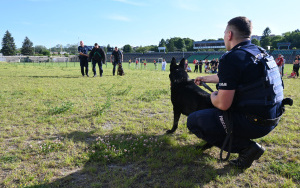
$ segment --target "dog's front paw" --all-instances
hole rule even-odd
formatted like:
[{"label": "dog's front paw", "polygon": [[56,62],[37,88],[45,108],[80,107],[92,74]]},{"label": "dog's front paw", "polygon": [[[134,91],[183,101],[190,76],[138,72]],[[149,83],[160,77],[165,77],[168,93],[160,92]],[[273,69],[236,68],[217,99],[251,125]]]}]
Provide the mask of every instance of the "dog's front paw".
[{"label": "dog's front paw", "polygon": [[166,134],[171,134],[175,132],[175,130],[171,129],[172,130],[168,130],[167,129]]}]

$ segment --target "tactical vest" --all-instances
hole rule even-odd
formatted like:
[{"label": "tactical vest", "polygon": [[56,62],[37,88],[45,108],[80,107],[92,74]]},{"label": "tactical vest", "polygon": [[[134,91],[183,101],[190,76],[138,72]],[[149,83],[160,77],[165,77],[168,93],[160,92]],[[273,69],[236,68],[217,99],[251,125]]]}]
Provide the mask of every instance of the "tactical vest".
[{"label": "tactical vest", "polygon": [[280,103],[283,99],[283,82],[276,63],[273,57],[268,54],[263,48],[258,47],[260,54],[256,51],[251,50],[248,45],[242,46],[236,49],[242,50],[252,55],[253,61],[259,65],[259,67],[263,69],[263,76],[257,80],[254,81],[249,84],[245,84],[239,85],[236,91],[234,105],[234,109],[239,109],[243,111],[243,108],[252,106],[259,107],[265,107],[275,105],[276,103]]}]

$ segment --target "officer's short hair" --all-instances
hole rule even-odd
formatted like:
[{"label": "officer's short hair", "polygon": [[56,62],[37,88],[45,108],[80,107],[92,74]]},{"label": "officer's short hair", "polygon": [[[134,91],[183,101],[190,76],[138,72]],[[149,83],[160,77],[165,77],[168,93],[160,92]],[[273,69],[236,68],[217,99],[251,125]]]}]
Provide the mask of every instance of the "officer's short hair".
[{"label": "officer's short hair", "polygon": [[95,43],[94,46],[98,46],[98,43]]},{"label": "officer's short hair", "polygon": [[234,30],[238,33],[236,33],[235,37],[242,39],[243,38],[250,38],[252,30],[252,22],[246,17],[240,16],[238,17],[233,18],[228,22],[228,26],[234,27]]}]

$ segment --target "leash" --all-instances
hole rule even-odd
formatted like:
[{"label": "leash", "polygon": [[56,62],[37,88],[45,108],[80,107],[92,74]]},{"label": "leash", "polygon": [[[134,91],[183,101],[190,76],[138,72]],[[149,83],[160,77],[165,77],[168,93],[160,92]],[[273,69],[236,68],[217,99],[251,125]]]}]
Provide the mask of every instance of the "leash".
[{"label": "leash", "polygon": [[213,92],[213,91],[205,82],[201,81],[200,84],[201,85],[203,86],[210,91]]},{"label": "leash", "polygon": [[[220,158],[221,162],[226,161],[229,159],[231,153],[232,143],[233,138],[232,133],[233,125],[232,127],[231,115],[229,111],[224,111],[223,113],[224,121],[226,126],[226,130],[225,130],[227,134],[222,146],[220,153]],[[228,146],[228,150],[227,155],[225,159],[223,159],[223,154],[222,156],[225,147],[228,143],[229,144]]]},{"label": "leash", "polygon": [[[229,158],[231,153],[232,145],[233,138],[232,133],[233,128],[232,123],[231,115],[229,111],[224,111],[223,113],[224,121],[226,126],[226,130],[225,130],[227,134],[222,146],[220,153],[220,160],[223,161],[227,161]],[[213,92],[213,91],[205,82],[201,81],[200,84],[201,85],[210,91]],[[222,156],[225,147],[226,147],[227,144],[229,144],[228,146],[228,150],[227,155],[225,159],[223,159],[223,154]]]},{"label": "leash", "polygon": [[[212,92],[214,91],[204,82],[202,81],[201,80],[200,85],[201,85],[205,88]],[[190,80],[194,82],[195,79],[192,79]]]}]

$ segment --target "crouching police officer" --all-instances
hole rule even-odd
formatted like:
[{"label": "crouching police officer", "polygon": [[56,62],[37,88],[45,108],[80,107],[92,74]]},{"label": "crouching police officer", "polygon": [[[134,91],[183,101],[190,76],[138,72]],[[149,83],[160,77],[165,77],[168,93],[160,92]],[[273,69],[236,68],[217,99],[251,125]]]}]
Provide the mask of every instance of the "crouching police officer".
[{"label": "crouching police officer", "polygon": [[[250,167],[254,160],[259,159],[265,150],[261,145],[251,140],[265,136],[276,127],[283,112],[283,86],[279,71],[273,58],[266,53],[262,48],[258,47],[250,42],[252,27],[251,21],[245,17],[236,17],[229,21],[224,34],[224,40],[227,51],[221,58],[219,66],[219,71],[217,75],[198,77],[194,80],[197,85],[201,85],[201,82],[213,83],[217,83],[218,91],[211,93],[211,99],[212,103],[216,108],[201,110],[190,114],[187,121],[187,125],[190,131],[200,138],[206,141],[205,149],[212,146],[216,146],[230,152],[239,154],[238,158],[230,161],[230,164],[239,168],[244,169]],[[230,132],[232,137],[231,144],[223,144]]]},{"label": "crouching police officer", "polygon": [[97,74],[96,73],[96,64],[98,64],[100,75],[101,78],[103,74],[102,64],[106,62],[106,57],[104,52],[99,46],[96,42],[94,45],[94,47],[90,53],[89,54],[89,60],[93,60],[92,61],[93,68],[92,68],[94,75],[95,78]]}]

